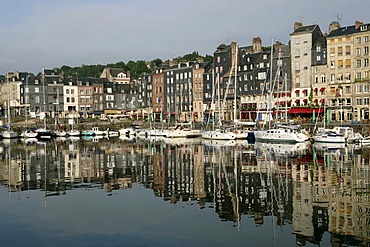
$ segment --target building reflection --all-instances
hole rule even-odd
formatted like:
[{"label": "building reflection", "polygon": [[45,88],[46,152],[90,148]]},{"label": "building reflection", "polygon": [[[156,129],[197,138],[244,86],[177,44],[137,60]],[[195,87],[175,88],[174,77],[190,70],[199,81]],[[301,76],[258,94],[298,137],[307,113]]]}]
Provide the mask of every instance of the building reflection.
[{"label": "building reflection", "polygon": [[120,140],[66,140],[30,145],[20,142],[1,145],[0,182],[9,188],[10,193],[28,190],[40,190],[45,192],[45,196],[61,196],[76,188],[96,188],[105,190],[108,195],[112,195],[112,191],[130,189],[135,182],[148,189],[152,189],[155,195],[173,204],[185,201],[196,202],[200,208],[213,207],[220,220],[234,222],[238,227],[244,216],[253,217],[256,227],[272,223],[274,228],[284,225],[292,225],[292,232],[296,237],[297,245],[320,244],[325,233],[329,233],[333,247],[345,244],[356,245],[370,242],[370,163],[369,150],[356,148],[351,146],[331,150],[312,147],[308,144],[256,144],[252,146],[245,143],[204,143],[199,139],[174,141],[160,140],[127,142]]}]

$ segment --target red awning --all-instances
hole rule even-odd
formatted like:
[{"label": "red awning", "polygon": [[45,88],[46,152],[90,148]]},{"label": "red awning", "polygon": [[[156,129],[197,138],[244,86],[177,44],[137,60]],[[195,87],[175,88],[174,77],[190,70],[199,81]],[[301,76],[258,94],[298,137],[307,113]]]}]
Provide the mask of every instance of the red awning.
[{"label": "red awning", "polygon": [[291,93],[289,91],[287,94],[287,97],[290,97],[291,95]]},{"label": "red awning", "polygon": [[325,99],[321,99],[320,102],[321,103],[325,102]]},{"label": "red awning", "polygon": [[305,89],[301,92],[306,93],[307,91],[307,89]]},{"label": "red awning", "polygon": [[318,102],[318,99],[314,99],[314,102]]},{"label": "red awning", "polygon": [[314,92],[317,92],[318,90],[318,88],[316,88],[315,87]]},{"label": "red awning", "polygon": [[296,90],[295,93],[299,93],[299,90]]},{"label": "red awning", "polygon": [[325,90],[325,88],[320,88],[320,92],[326,91]]},{"label": "red awning", "polygon": [[297,99],[296,98],[295,103],[299,103],[300,101],[301,100]]},{"label": "red awning", "polygon": [[304,102],[307,102],[307,99],[303,99]]},{"label": "red awning", "polygon": [[319,113],[323,113],[324,109],[322,108],[292,108],[287,112],[290,114],[313,114],[313,112],[314,110],[316,114]]},{"label": "red awning", "polygon": [[284,97],[285,95],[285,93],[283,93],[282,92],[281,97]]}]

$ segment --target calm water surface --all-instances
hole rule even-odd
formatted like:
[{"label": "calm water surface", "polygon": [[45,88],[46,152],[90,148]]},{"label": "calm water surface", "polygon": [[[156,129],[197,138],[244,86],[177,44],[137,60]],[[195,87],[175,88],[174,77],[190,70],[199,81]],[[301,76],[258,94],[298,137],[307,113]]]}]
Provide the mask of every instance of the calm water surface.
[{"label": "calm water surface", "polygon": [[275,144],[257,143],[253,145],[243,142],[207,142],[200,140],[124,140],[118,139],[102,139],[56,140],[46,143],[26,143],[19,141],[5,142],[1,145],[0,178],[0,216],[1,246],[297,246],[370,246],[370,218],[369,149],[353,146],[339,147],[312,146],[308,144]]}]

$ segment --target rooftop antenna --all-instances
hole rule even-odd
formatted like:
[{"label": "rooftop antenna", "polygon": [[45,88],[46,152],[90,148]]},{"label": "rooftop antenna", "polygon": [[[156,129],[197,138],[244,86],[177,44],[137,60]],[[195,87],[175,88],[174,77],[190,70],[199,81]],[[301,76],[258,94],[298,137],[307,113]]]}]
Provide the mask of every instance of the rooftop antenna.
[{"label": "rooftop antenna", "polygon": [[336,20],[340,25],[342,21],[342,15],[338,13],[335,13],[334,15],[336,19]]}]

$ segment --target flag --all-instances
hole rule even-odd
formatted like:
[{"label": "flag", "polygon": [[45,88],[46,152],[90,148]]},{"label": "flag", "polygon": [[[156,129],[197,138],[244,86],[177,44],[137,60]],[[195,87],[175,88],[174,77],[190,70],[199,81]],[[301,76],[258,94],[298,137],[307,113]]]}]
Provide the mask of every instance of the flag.
[{"label": "flag", "polygon": [[329,113],[330,113],[329,109],[327,109],[326,114],[326,120],[329,125],[330,122],[330,117]]},{"label": "flag", "polygon": [[315,110],[313,110],[312,122],[315,122]]}]

